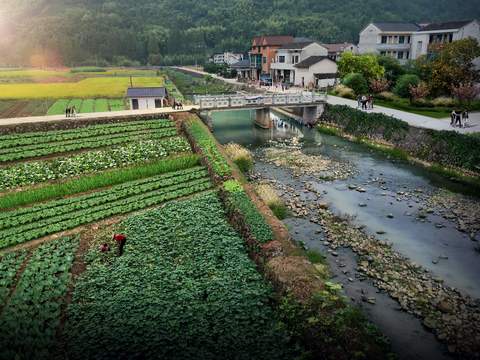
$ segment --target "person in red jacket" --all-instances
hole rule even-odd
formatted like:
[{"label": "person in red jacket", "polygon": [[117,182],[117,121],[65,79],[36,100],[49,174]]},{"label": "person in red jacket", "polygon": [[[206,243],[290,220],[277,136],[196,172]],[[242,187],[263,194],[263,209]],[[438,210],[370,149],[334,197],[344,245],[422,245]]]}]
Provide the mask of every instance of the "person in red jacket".
[{"label": "person in red jacket", "polygon": [[117,244],[118,248],[118,254],[120,257],[123,253],[123,249],[126,242],[126,236],[123,234],[114,234],[113,236],[113,240],[115,240]]}]

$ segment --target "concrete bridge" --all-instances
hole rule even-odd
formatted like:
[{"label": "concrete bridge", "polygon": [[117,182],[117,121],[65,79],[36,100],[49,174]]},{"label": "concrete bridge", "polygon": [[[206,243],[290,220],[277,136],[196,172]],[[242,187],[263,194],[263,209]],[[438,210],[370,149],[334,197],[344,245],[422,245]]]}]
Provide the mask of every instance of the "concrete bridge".
[{"label": "concrete bridge", "polygon": [[327,93],[303,92],[295,93],[256,94],[211,95],[195,96],[194,101],[196,109],[211,111],[239,109],[256,109],[256,124],[263,128],[272,128],[272,122],[270,118],[270,108],[274,107],[291,108],[295,108],[295,113],[301,117],[304,124],[315,123],[323,112],[325,103],[327,102]]}]

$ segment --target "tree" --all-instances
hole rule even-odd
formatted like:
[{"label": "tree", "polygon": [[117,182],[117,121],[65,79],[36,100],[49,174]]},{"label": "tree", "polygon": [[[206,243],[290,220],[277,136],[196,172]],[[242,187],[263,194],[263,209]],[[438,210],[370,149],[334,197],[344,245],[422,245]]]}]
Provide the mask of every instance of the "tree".
[{"label": "tree", "polygon": [[374,93],[380,93],[389,90],[391,83],[389,80],[385,79],[375,79],[370,81],[370,90]]},{"label": "tree", "polygon": [[368,85],[366,80],[364,76],[360,73],[351,73],[344,77],[342,81],[342,83],[352,89],[357,95],[361,94],[365,94],[368,90]]},{"label": "tree", "polygon": [[384,74],[385,70],[378,62],[378,58],[374,55],[366,54],[368,55],[355,55],[349,52],[347,52],[342,55],[341,59],[337,62],[338,67],[338,71],[341,78],[342,78],[352,73],[360,73],[368,81],[381,78]]},{"label": "tree", "polygon": [[450,94],[452,87],[457,87],[463,84],[471,84],[480,80],[480,74],[474,67],[472,61],[476,58],[480,56],[480,46],[477,40],[472,38],[467,38],[450,43],[445,45],[436,52],[432,54],[430,87],[435,94]]},{"label": "tree", "polygon": [[420,79],[417,75],[411,74],[405,74],[400,77],[397,82],[393,90],[395,94],[396,94],[401,97],[408,98],[410,98],[411,94],[410,93],[410,87],[412,86],[416,86],[420,83]]},{"label": "tree", "polygon": [[400,64],[398,60],[390,56],[378,56],[378,62],[380,66],[384,67],[385,71],[384,75],[386,79],[390,81],[391,83],[395,83],[400,76],[405,74],[406,72],[405,68]]},{"label": "tree", "polygon": [[425,98],[429,95],[429,91],[430,91],[428,86],[425,82],[421,82],[417,85],[409,85],[409,89],[410,97],[411,101],[417,101]]},{"label": "tree", "polygon": [[471,101],[473,101],[480,93],[480,88],[472,84],[461,84],[457,86],[453,86],[451,90],[454,97],[459,100],[460,103],[462,103],[470,105]]}]

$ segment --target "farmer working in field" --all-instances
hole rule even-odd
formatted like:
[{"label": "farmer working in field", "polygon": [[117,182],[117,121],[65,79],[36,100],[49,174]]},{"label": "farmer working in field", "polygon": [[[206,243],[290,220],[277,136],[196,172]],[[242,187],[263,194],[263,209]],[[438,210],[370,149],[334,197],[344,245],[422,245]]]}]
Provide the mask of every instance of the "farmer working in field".
[{"label": "farmer working in field", "polygon": [[114,234],[113,236],[113,240],[115,240],[117,244],[118,254],[118,256],[121,256],[123,253],[123,248],[126,242],[126,236],[123,234]]}]

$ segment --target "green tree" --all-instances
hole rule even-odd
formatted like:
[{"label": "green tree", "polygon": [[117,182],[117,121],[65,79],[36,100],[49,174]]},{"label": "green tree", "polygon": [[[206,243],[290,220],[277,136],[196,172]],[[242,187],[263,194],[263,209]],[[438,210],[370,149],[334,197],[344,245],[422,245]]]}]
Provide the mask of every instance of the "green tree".
[{"label": "green tree", "polygon": [[476,58],[480,56],[480,46],[477,40],[472,38],[467,38],[450,43],[438,48],[432,54],[430,87],[435,94],[450,94],[452,87],[457,87],[463,84],[471,84],[480,81],[480,74],[474,67],[472,61]]},{"label": "green tree", "polygon": [[415,87],[420,84],[420,79],[417,75],[413,74],[405,74],[400,77],[397,82],[393,90],[395,94],[396,94],[401,97],[407,98],[411,98],[410,89],[411,87]]},{"label": "green tree", "polygon": [[368,90],[368,84],[364,76],[360,73],[350,73],[343,78],[342,83],[346,86],[350,87],[354,91],[356,95],[363,94],[365,94]]},{"label": "green tree", "polygon": [[393,83],[395,83],[400,76],[406,72],[404,67],[400,64],[398,60],[390,56],[378,56],[378,61],[379,65],[385,69],[385,73],[384,75],[387,80]]},{"label": "green tree", "polygon": [[363,55],[355,55],[349,52],[345,52],[342,56],[338,63],[338,69],[341,79],[351,73],[358,73],[362,75],[368,81],[375,79],[383,77],[385,70],[378,62],[377,56],[371,54]]}]

